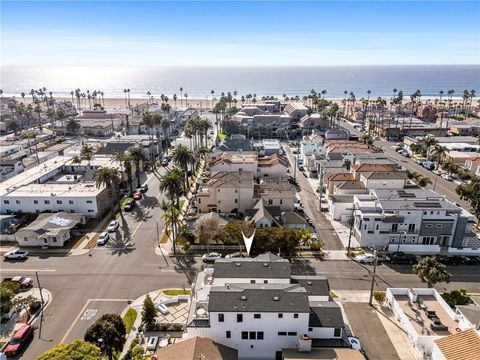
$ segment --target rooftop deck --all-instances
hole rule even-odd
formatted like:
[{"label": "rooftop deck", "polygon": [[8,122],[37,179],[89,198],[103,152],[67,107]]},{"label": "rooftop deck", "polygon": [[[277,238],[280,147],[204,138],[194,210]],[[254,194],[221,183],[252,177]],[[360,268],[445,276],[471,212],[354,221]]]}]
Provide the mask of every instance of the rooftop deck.
[{"label": "rooftop deck", "polygon": [[[435,298],[433,295],[418,295],[417,302],[410,302],[407,295],[395,295],[395,299],[398,303],[405,314],[410,320],[410,322],[418,334],[421,335],[444,336],[457,333],[458,324],[452,319],[439,302]],[[444,325],[444,329],[438,326],[440,323]]]}]

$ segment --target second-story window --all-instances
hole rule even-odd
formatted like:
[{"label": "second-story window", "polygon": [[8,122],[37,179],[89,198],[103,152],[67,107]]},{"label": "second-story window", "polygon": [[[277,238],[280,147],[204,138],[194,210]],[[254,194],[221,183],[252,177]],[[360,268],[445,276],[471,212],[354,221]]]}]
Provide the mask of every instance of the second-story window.
[{"label": "second-story window", "polygon": [[237,314],[237,322],[243,322],[243,314]]},{"label": "second-story window", "polygon": [[218,322],[224,322],[224,315],[223,313],[219,313],[218,316]]}]

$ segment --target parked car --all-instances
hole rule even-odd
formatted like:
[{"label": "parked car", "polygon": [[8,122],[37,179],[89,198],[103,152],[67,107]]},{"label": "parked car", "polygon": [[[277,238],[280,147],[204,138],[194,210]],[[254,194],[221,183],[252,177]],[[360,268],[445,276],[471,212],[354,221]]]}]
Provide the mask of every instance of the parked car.
[{"label": "parked car", "polygon": [[393,264],[413,264],[417,262],[417,260],[416,256],[412,254],[408,254],[401,252],[395,252],[388,255],[387,254],[386,260]]},{"label": "parked car", "polygon": [[228,254],[224,257],[227,259],[228,258],[238,258],[243,257],[241,252],[233,252],[235,253]]},{"label": "parked car", "polygon": [[3,353],[7,356],[14,356],[20,354],[23,349],[27,346],[29,342],[33,337],[33,328],[27,324],[20,327],[11,339],[8,344]]},{"label": "parked car", "polygon": [[134,208],[135,204],[135,200],[133,199],[129,199],[131,200],[128,200],[124,207],[124,211],[130,211]]},{"label": "parked car", "polygon": [[479,265],[480,263],[480,256],[466,256],[464,262],[464,264],[469,265]]},{"label": "parked car", "polygon": [[166,158],[164,157],[161,162],[162,167],[163,166],[167,166],[169,163],[169,162],[168,158]]},{"label": "parked car", "polygon": [[430,161],[426,161],[422,163],[422,166],[427,169],[430,170],[434,170],[435,168],[435,164],[432,162]]},{"label": "parked car", "polygon": [[4,254],[4,258],[7,259],[21,260],[29,258],[28,257],[28,251],[24,251],[17,249],[8,252]]},{"label": "parked car", "polygon": [[4,278],[3,281],[6,282],[14,282],[18,284],[23,288],[28,288],[32,286],[33,285],[33,281],[32,278],[28,277],[20,276],[13,276],[15,277],[8,278]]},{"label": "parked car", "polygon": [[297,212],[303,213],[304,211],[304,210],[303,206],[299,203],[295,203],[294,206],[294,211]]},{"label": "parked car", "polygon": [[354,259],[355,261],[360,263],[363,264],[370,264],[374,262],[375,258],[373,254],[369,253],[364,253],[364,254],[356,256]]},{"label": "parked car", "polygon": [[202,257],[202,261],[205,263],[211,263],[215,262],[215,260],[222,258],[222,255],[216,252],[209,252],[211,253],[204,254]]},{"label": "parked car", "polygon": [[435,175],[442,176],[442,172],[439,170],[434,170],[432,171]]},{"label": "parked car", "polygon": [[454,180],[452,176],[448,174],[443,174],[441,177],[446,180],[449,181],[453,182]]},{"label": "parked car", "polygon": [[111,232],[115,232],[118,228],[119,227],[119,223],[118,220],[113,220],[108,226],[107,231],[111,233]]},{"label": "parked car", "polygon": [[104,245],[108,242],[109,238],[109,236],[108,232],[102,232],[97,240],[97,245]]},{"label": "parked car", "polygon": [[349,336],[348,339],[348,341],[352,349],[357,350],[362,350],[361,345],[361,344],[358,338],[354,336]]},{"label": "parked car", "polygon": [[133,196],[134,200],[141,200],[142,198],[143,197],[141,192],[139,191],[138,191],[134,193]]},{"label": "parked car", "polygon": [[410,155],[408,151],[404,150],[400,153],[400,154],[405,157],[408,158],[410,158]]},{"label": "parked car", "polygon": [[443,264],[448,265],[456,265],[464,263],[465,260],[466,259],[460,256],[452,256],[440,255],[436,255],[436,257],[437,261]]},{"label": "parked car", "polygon": [[148,189],[148,184],[144,183],[146,184],[143,184],[139,189],[139,190],[141,193],[145,193],[147,192],[149,188]]}]

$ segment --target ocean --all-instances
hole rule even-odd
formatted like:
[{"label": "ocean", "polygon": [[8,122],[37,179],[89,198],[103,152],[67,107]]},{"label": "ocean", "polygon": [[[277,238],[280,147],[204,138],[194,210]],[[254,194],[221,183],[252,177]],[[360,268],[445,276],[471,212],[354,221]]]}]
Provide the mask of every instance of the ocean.
[{"label": "ocean", "polygon": [[327,90],[326,98],[343,98],[345,89],[349,94],[352,90],[357,98],[367,97],[367,91],[371,90],[370,98],[383,97],[391,97],[393,88],[403,91],[406,96],[419,89],[424,97],[438,97],[439,91],[453,89],[456,96],[461,97],[464,90],[475,90],[477,97],[480,93],[480,65],[390,66],[322,66],[300,67],[153,67],[113,66],[18,66],[10,65],[1,67],[1,88],[6,96],[19,96],[22,91],[28,94],[32,88],[37,89],[45,87],[57,97],[69,97],[72,90],[79,88],[85,93],[86,89],[104,91],[104,98],[124,98],[123,89],[129,88],[131,98],[145,98],[149,90],[157,99],[162,93],[171,97],[175,94],[180,97],[180,86],[189,98],[203,99],[211,97],[210,93],[213,89],[217,97],[224,93],[237,91],[237,97],[248,94],[256,94],[258,98],[265,95],[282,96],[308,95],[313,88],[317,91]]}]

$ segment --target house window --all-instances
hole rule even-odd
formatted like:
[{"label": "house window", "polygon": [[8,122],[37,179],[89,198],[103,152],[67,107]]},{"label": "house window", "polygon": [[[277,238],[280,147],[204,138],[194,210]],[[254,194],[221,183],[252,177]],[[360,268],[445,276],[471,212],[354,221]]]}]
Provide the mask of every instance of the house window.
[{"label": "house window", "polygon": [[297,332],[288,332],[287,335],[290,336],[297,336]]},{"label": "house window", "polygon": [[278,318],[283,318],[283,313],[279,313],[278,316]]},{"label": "house window", "polygon": [[237,203],[238,203],[238,199],[234,199],[234,202]]},{"label": "house window", "polygon": [[436,224],[436,228],[442,228],[443,225],[441,224]]},{"label": "house window", "polygon": [[73,200],[69,200],[69,204],[71,205],[74,204]]},{"label": "house window", "polygon": [[57,204],[62,204],[62,200],[57,200]]},{"label": "house window", "polygon": [[243,322],[243,314],[237,314],[237,322]]},{"label": "house window", "polygon": [[334,331],[334,337],[340,337],[341,335],[341,328],[335,328]]},{"label": "house window", "polygon": [[246,331],[242,331],[241,336],[242,340],[244,340],[248,339],[248,332]]},{"label": "house window", "polygon": [[283,199],[280,199],[280,205],[284,204],[283,203]]},{"label": "house window", "polygon": [[398,224],[392,224],[391,229],[392,232],[397,232],[398,230]]},{"label": "house window", "polygon": [[219,313],[218,316],[218,322],[224,322],[224,315],[223,313]]},{"label": "house window", "polygon": [[34,204],[38,204],[38,200],[34,200]]},{"label": "house window", "polygon": [[264,280],[263,282],[264,284],[268,284],[268,280]]},{"label": "house window", "polygon": [[309,327],[308,330],[309,332],[313,331],[313,328]]},{"label": "house window", "polygon": [[20,201],[18,200],[16,200],[16,204],[20,204]]},{"label": "house window", "polygon": [[268,199],[268,204],[271,205],[273,204],[273,200],[272,199]]},{"label": "house window", "polygon": [[93,210],[88,210],[89,213],[93,213],[95,211]]},{"label": "house window", "polygon": [[93,203],[92,200],[87,200],[86,203],[89,204]]},{"label": "house window", "polygon": [[57,242],[57,238],[55,237],[53,237],[52,240],[53,242]]},{"label": "house window", "polygon": [[264,332],[257,332],[257,340],[263,340],[264,338]]},{"label": "house window", "polygon": [[4,200],[4,204],[10,204],[9,200]]},{"label": "house window", "polygon": [[410,233],[415,231],[415,224],[409,224],[408,227],[408,232],[410,232]]},{"label": "house window", "polygon": [[24,241],[28,241],[28,237],[24,237]]},{"label": "house window", "polygon": [[256,340],[256,332],[254,331],[250,331],[249,334],[249,339],[252,340]]},{"label": "house window", "polygon": [[294,318],[298,318],[299,316],[300,315],[296,313],[295,315],[294,313]]},{"label": "house window", "polygon": [[260,319],[261,318],[261,314],[254,314],[254,319]]},{"label": "house window", "polygon": [[231,338],[231,331],[226,331],[226,338]]},{"label": "house window", "polygon": [[46,204],[50,204],[50,201],[48,200],[44,200],[45,205]]},{"label": "house window", "polygon": [[252,284],[255,284],[257,282],[254,280],[250,280],[251,285]]},{"label": "house window", "polygon": [[377,232],[379,229],[379,225],[377,223],[376,228]]},{"label": "house window", "polygon": [[427,223],[426,228],[433,228],[433,224],[428,224]]},{"label": "house window", "polygon": [[278,332],[278,336],[287,336],[287,332]]}]

